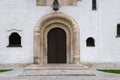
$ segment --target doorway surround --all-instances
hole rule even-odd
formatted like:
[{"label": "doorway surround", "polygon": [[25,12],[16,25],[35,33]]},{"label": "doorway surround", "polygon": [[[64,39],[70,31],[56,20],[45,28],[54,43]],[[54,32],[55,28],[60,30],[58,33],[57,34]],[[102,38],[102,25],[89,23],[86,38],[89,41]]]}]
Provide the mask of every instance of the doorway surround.
[{"label": "doorway surround", "polygon": [[80,32],[79,27],[76,21],[70,16],[65,13],[61,12],[53,12],[51,13],[50,13],[42,17],[38,22],[35,27],[34,34],[34,63],[37,64],[48,64],[47,59],[47,47],[48,49],[47,45],[48,47],[47,38],[48,32],[52,29],[56,28],[60,28],[64,30],[66,33],[66,58],[67,64],[79,64],[80,62]]}]

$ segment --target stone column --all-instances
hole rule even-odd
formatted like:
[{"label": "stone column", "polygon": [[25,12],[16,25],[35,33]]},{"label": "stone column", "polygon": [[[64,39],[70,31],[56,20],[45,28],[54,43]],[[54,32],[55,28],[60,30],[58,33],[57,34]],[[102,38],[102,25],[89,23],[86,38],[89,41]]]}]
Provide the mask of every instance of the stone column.
[{"label": "stone column", "polygon": [[40,54],[39,56],[40,52],[40,33],[39,32],[35,32],[34,35],[34,64],[39,64],[40,63],[39,59],[40,61]]},{"label": "stone column", "polygon": [[79,30],[75,30],[74,35],[74,46],[75,44],[74,49],[74,57],[73,59],[74,61],[73,60],[74,64],[80,64],[80,43],[79,39],[80,41],[79,37],[80,39]]},{"label": "stone column", "polygon": [[76,6],[77,6],[77,0],[73,0],[73,5]]}]

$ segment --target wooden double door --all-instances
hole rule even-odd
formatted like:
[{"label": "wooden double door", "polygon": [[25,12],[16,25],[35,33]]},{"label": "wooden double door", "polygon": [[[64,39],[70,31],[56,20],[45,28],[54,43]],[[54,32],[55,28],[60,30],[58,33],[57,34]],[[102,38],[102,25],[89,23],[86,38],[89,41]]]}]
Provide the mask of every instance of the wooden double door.
[{"label": "wooden double door", "polygon": [[66,63],[66,34],[64,30],[60,28],[55,28],[51,30],[48,32],[47,39],[48,47],[47,50],[48,48],[47,62],[50,63]]}]

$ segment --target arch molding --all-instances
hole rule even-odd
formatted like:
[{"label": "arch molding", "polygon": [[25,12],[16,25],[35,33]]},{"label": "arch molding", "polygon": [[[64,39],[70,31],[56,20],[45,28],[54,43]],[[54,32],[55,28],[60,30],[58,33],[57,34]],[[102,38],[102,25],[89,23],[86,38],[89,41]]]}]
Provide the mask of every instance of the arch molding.
[{"label": "arch molding", "polygon": [[80,32],[79,27],[76,21],[70,16],[64,13],[60,12],[53,12],[51,13],[50,13],[44,16],[40,19],[35,27],[34,34],[34,63],[39,64],[47,64],[47,35],[50,30],[54,28],[59,28],[63,29],[66,33],[67,36],[66,37],[67,41],[66,44],[67,48],[66,46],[67,51],[66,49],[67,57],[66,55],[67,59],[67,63],[79,64],[80,62]]}]

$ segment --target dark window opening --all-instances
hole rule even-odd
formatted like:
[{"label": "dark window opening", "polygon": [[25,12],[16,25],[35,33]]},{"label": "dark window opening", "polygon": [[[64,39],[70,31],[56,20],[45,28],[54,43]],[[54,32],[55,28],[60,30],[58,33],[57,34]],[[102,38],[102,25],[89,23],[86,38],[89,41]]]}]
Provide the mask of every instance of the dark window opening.
[{"label": "dark window opening", "polygon": [[120,37],[120,24],[118,24],[117,27],[117,37]]},{"label": "dark window opening", "polygon": [[94,47],[95,45],[94,39],[91,37],[89,37],[86,41],[86,46],[90,47]]},{"label": "dark window opening", "polygon": [[92,10],[97,10],[97,4],[96,0],[92,0]]},{"label": "dark window opening", "polygon": [[9,36],[9,45],[6,47],[22,47],[21,44],[21,37],[18,33],[14,32]]}]

